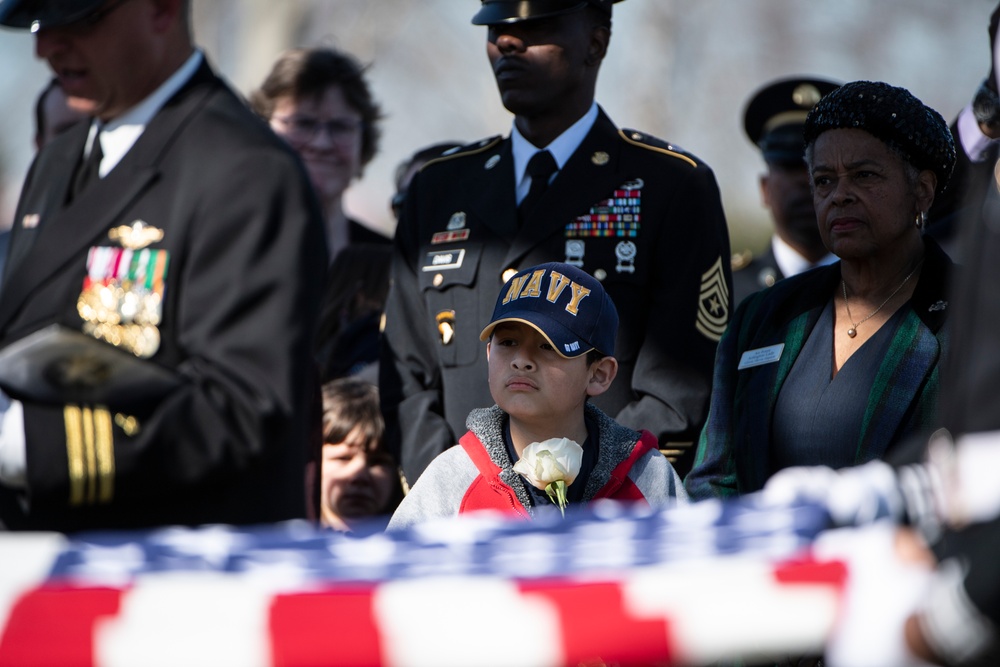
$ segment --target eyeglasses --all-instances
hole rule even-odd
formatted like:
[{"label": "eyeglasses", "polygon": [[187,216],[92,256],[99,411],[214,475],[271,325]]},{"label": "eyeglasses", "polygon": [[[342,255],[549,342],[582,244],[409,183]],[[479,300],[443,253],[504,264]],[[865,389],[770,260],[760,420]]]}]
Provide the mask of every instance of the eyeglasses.
[{"label": "eyeglasses", "polygon": [[284,117],[274,116],[273,118],[288,128],[290,138],[301,141],[310,141],[323,131],[327,132],[331,139],[335,141],[341,141],[353,137],[364,125],[362,120],[332,119],[325,122],[313,117],[294,115]]},{"label": "eyeglasses", "polygon": [[[116,1],[95,10],[75,21],[62,27],[77,33],[85,33],[92,30],[108,16],[129,0],[116,0]],[[31,25],[31,32],[36,33],[41,27],[38,20]]]}]

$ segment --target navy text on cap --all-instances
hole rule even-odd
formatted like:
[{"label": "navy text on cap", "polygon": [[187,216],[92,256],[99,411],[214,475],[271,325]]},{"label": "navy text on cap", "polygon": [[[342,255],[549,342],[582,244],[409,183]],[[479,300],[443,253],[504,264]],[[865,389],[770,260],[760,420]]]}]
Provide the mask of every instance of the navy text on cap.
[{"label": "navy text on cap", "polygon": [[619,320],[616,308],[599,281],[577,267],[561,263],[547,263],[520,271],[508,280],[499,294],[490,323],[482,331],[479,339],[486,341],[491,337],[496,326],[504,322],[520,322],[533,327],[546,338],[558,354],[566,358],[575,358],[594,350],[606,355],[613,355]]}]

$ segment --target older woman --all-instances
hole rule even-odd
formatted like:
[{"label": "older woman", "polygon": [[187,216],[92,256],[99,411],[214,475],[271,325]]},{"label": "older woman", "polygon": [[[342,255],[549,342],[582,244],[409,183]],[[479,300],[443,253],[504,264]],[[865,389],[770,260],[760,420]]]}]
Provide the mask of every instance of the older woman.
[{"label": "older woman", "polygon": [[840,262],[793,277],[747,299],[737,310],[720,344],[716,360],[710,416],[699,442],[695,466],[684,483],[693,498],[736,495],[759,490],[770,475],[790,465],[824,465],[839,468],[879,458],[911,434],[934,426],[939,366],[946,342],[944,326],[949,309],[945,289],[951,262],[933,241],[922,236],[926,212],[948,181],[956,158],[953,140],[944,119],[905,90],[882,83],[852,82],[824,97],[809,114],[805,125],[806,153],[820,232],[828,249],[840,258]]},{"label": "older woman", "polygon": [[350,55],[327,48],[289,50],[281,55],[260,88],[251,94],[250,103],[256,113],[268,120],[275,132],[286,139],[302,158],[324,211],[329,255],[331,262],[340,250],[352,243],[388,243],[388,239],[347,216],[343,207],[343,195],[354,178],[360,178],[365,167],[376,154],[380,135],[380,110],[364,77],[364,68]]}]

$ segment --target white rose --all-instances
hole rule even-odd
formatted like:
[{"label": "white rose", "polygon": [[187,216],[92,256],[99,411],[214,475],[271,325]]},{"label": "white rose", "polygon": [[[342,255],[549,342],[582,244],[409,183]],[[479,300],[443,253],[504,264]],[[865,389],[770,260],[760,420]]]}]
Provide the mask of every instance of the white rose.
[{"label": "white rose", "polygon": [[514,471],[522,475],[535,487],[545,491],[549,485],[557,481],[563,481],[567,486],[573,483],[579,473],[582,462],[583,448],[577,443],[567,438],[553,438],[540,442],[531,443],[523,450],[521,457],[513,467]]}]

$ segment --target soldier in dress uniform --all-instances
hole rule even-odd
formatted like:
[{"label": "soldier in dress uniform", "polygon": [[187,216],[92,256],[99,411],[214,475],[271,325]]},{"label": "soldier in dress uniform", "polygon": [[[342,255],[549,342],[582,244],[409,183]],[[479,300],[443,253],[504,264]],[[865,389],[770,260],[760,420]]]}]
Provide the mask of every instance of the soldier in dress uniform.
[{"label": "soldier in dress uniform", "polygon": [[756,257],[748,250],[733,255],[734,306],[750,294],[773,284],[779,280],[837,259],[823,244],[818,229],[804,156],[803,126],[807,114],[820,98],[838,87],[837,83],[817,78],[789,78],[772,82],[757,91],[749,101],[744,112],[744,128],[749,138],[760,150],[766,165],[766,172],[760,176],[760,187],[763,205],[770,211],[774,224],[774,233],[766,250]]},{"label": "soldier in dress uniform", "polygon": [[717,184],[711,168],[678,147],[638,131],[619,129],[594,101],[597,74],[611,38],[612,0],[484,0],[472,23],[487,26],[487,52],[504,106],[515,116],[510,135],[487,138],[427,164],[413,179],[397,231],[393,268],[394,278],[387,306],[380,380],[388,440],[411,484],[437,454],[456,443],[471,409],[493,405],[487,382],[487,361],[478,334],[491,317],[495,295],[510,276],[525,267],[556,260],[578,266],[602,282],[617,306],[621,322],[615,354],[621,364],[617,383],[594,403],[625,426],[652,430],[664,448],[679,453],[698,435],[707,411],[715,349],[729,318],[731,285],[729,238]]},{"label": "soldier in dress uniform", "polygon": [[308,437],[316,431],[308,409],[315,378],[311,347],[327,263],[319,207],[300,160],[216,74],[191,40],[189,0],[0,0],[0,25],[32,30],[38,55],[47,61],[66,93],[94,119],[67,129],[39,152],[26,179],[15,216],[0,305],[0,485],[0,524],[8,528],[67,531],[208,523],[262,523],[306,516],[304,474]]}]

